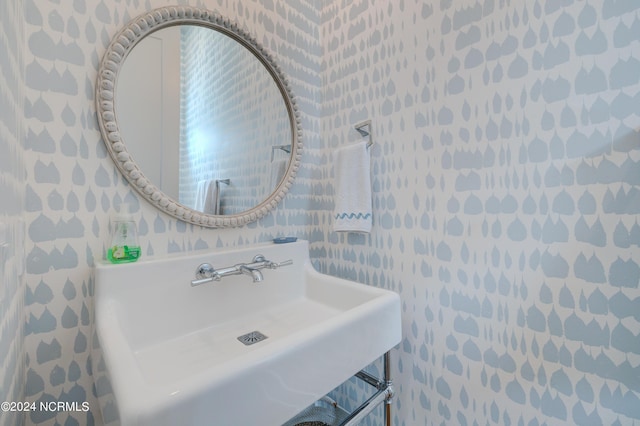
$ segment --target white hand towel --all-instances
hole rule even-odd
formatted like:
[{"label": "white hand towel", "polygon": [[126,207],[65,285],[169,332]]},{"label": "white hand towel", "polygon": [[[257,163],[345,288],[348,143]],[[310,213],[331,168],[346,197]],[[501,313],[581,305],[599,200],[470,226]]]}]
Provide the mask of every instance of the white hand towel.
[{"label": "white hand towel", "polygon": [[193,209],[197,211],[204,211],[205,195],[205,185],[209,182],[205,180],[201,180],[197,182],[196,196],[195,194]]},{"label": "white hand towel", "polygon": [[219,186],[215,180],[203,180],[198,182],[194,210],[200,211],[206,214],[219,214]]},{"label": "white hand towel", "polygon": [[372,197],[370,173],[370,160],[366,140],[339,148],[335,153],[335,178],[336,194],[333,230],[341,232],[352,232],[369,233],[372,226]]},{"label": "white hand towel", "polygon": [[218,180],[214,180],[209,186],[207,201],[207,208],[206,213],[216,215],[222,214],[221,201],[222,195],[221,182]]}]

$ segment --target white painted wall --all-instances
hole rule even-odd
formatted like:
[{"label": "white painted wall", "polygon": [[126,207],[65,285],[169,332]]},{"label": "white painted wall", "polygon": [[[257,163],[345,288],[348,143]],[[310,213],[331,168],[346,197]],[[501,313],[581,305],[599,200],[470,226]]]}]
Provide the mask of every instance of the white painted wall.
[{"label": "white painted wall", "polygon": [[180,27],[168,27],[154,33],[145,38],[136,46],[126,59],[120,71],[118,82],[116,104],[116,112],[122,136],[131,154],[149,180],[154,183],[165,193],[174,199],[178,199],[179,148],[180,126]]}]

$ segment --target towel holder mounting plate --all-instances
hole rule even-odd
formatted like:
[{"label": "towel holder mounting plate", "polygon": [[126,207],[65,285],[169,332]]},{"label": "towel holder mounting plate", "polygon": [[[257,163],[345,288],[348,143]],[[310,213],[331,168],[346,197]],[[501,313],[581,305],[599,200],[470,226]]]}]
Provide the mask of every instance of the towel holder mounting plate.
[{"label": "towel holder mounting plate", "polygon": [[371,125],[371,120],[367,120],[362,122],[355,125],[355,129],[359,132],[362,137],[368,137],[369,139],[368,144],[367,142],[367,147],[371,147],[373,144],[372,132]]}]

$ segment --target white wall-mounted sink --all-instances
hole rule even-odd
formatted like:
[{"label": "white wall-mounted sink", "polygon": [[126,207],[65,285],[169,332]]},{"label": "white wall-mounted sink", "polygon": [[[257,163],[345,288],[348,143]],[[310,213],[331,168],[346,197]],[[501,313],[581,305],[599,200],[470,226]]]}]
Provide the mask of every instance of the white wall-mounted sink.
[{"label": "white wall-mounted sink", "polygon": [[[308,242],[299,241],[287,244],[264,244],[221,252],[210,251],[121,265],[97,264],[95,270],[95,335],[96,385],[105,423],[129,425],[280,425],[399,343],[401,338],[400,301],[396,293],[317,273],[310,264]],[[195,287],[190,286],[199,264],[210,263],[217,269],[240,263],[249,263],[256,253],[276,262],[292,259],[294,264],[276,269],[263,269],[264,280],[256,284],[246,275],[231,276]],[[248,347],[236,338],[254,330],[268,338]]]}]

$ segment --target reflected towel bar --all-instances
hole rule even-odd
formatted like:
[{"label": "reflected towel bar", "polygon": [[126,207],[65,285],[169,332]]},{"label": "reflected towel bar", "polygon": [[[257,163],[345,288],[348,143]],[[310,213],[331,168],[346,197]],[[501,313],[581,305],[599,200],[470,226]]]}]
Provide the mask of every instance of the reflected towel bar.
[{"label": "reflected towel bar", "polygon": [[276,145],[272,146],[271,153],[271,161],[272,163],[274,159],[274,155],[275,151],[280,150],[285,152],[289,154],[291,153],[291,145],[289,144],[285,144],[287,145]]},{"label": "reflected towel bar", "polygon": [[221,199],[220,184],[230,185],[230,180],[231,179],[228,178],[224,179],[216,179],[215,182],[217,195],[216,199],[216,203],[214,209],[214,215],[219,215],[222,213],[221,210]]}]

